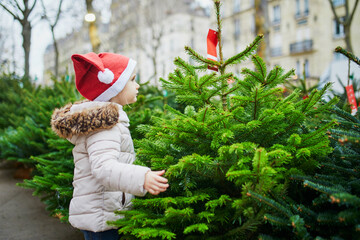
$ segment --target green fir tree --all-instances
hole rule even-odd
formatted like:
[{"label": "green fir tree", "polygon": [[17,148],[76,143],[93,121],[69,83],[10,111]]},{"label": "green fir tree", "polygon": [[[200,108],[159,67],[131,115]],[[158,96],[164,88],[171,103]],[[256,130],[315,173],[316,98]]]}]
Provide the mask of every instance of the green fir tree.
[{"label": "green fir tree", "polygon": [[24,95],[22,94],[25,90],[32,93],[36,87],[31,83],[30,79],[25,77],[21,78],[19,76],[12,74],[2,74],[0,77],[0,112],[2,113],[0,116],[0,133],[5,129],[11,126],[13,127],[17,126],[21,124],[26,114],[25,109],[20,106],[26,104]]},{"label": "green fir tree", "polygon": [[331,129],[328,132],[334,151],[320,162],[319,168],[314,175],[292,175],[293,183],[286,198],[278,198],[271,196],[262,196],[255,193],[251,193],[253,198],[259,201],[259,204],[269,208],[270,212],[264,217],[273,227],[271,231],[262,235],[262,239],[336,239],[340,240],[351,239],[360,239],[360,122],[360,115],[353,116],[349,113],[335,106],[332,111],[335,115],[339,126]]},{"label": "green fir tree", "polygon": [[9,123],[0,136],[0,159],[14,160],[32,166],[36,163],[30,157],[48,153],[53,150],[47,143],[47,139],[52,137],[53,133],[50,127],[50,120],[53,109],[62,106],[66,102],[81,98],[74,86],[74,82],[62,79],[58,81],[54,80],[54,86],[35,86],[17,89],[8,93],[10,95],[16,95],[20,98],[21,102],[16,105],[17,110],[23,114],[18,116],[15,111],[10,116]]},{"label": "green fir tree", "polygon": [[[184,48],[197,65],[193,65],[180,58],[175,59],[174,63],[178,68],[166,79],[162,79],[164,88],[175,92],[177,101],[187,105],[184,111],[178,111],[167,105],[167,118],[153,117],[153,125],[143,125],[139,129],[145,133],[146,138],[136,141],[137,151],[137,163],[148,166],[155,170],[166,169],[166,175],[170,184],[169,190],[158,196],[149,196],[133,200],[134,209],[130,211],[120,212],[126,216],[110,224],[120,228],[119,232],[125,234],[124,239],[257,239],[261,230],[268,227],[264,222],[264,215],[270,210],[252,199],[258,195],[262,196],[273,195],[279,198],[286,195],[289,190],[290,176],[314,172],[319,165],[319,160],[332,152],[326,132],[335,122],[330,122],[315,129],[306,128],[305,121],[311,120],[315,115],[329,110],[336,101],[336,98],[325,104],[321,102],[322,97],[330,85],[326,85],[324,89],[313,91],[307,99],[299,99],[300,90],[296,90],[285,99],[282,86],[293,74],[293,69],[287,72],[278,66],[268,71],[265,62],[255,52],[263,36],[258,36],[245,50],[227,59],[223,58],[221,40],[220,0],[215,0],[215,6],[218,26],[219,54],[219,61],[208,60],[189,47]],[[241,76],[237,76],[226,70],[231,66],[247,60],[250,56],[256,70],[244,68]],[[203,73],[209,65],[218,67],[219,72]],[[230,83],[230,79],[236,82]]]},{"label": "green fir tree", "polygon": [[[264,216],[268,222],[273,226],[272,231],[262,235],[262,239],[336,239],[340,240],[344,239],[360,239],[360,107],[355,116],[350,114],[351,110],[348,105],[342,104],[344,109],[335,106],[330,110],[332,114],[326,117],[336,119],[337,125],[330,129],[327,133],[334,151],[325,158],[320,161],[320,165],[315,174],[299,175],[295,175],[291,176],[292,180],[291,187],[286,198],[277,198],[273,196],[262,196],[258,194],[252,193],[252,197],[260,202],[259,203],[274,211]],[[335,51],[340,51],[351,60],[359,64],[358,59],[352,54],[338,47]],[[330,121],[325,118],[323,121],[328,124]]]}]

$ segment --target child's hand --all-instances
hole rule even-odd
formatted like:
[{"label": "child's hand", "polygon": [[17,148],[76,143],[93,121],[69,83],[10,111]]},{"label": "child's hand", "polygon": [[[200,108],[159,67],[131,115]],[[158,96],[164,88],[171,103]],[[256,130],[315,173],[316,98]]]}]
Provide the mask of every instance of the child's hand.
[{"label": "child's hand", "polygon": [[161,170],[163,171],[148,171],[145,176],[144,189],[146,189],[150,194],[157,195],[161,192],[164,192],[169,187],[168,180],[165,178],[160,176],[163,175],[165,172],[165,170]]}]

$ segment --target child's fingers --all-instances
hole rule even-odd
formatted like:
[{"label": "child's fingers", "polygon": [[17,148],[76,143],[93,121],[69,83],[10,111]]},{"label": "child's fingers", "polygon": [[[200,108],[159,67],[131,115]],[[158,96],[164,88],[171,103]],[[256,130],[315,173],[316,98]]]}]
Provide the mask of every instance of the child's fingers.
[{"label": "child's fingers", "polygon": [[149,189],[148,192],[153,195],[157,195],[161,192],[156,191],[152,189]]},{"label": "child's fingers", "polygon": [[166,191],[169,186],[170,185],[166,184],[156,183],[158,184],[153,184],[150,188],[155,191],[159,191],[162,192]]},{"label": "child's fingers", "polygon": [[159,176],[163,175],[165,172],[165,170],[160,170],[162,171],[153,171],[153,173],[157,174]]},{"label": "child's fingers", "polygon": [[158,182],[165,183],[169,182],[168,181],[166,178],[158,176],[155,176],[155,180]]},{"label": "child's fingers", "polygon": [[148,192],[154,195],[157,195],[162,192],[166,191],[166,189],[158,188],[151,188],[147,191],[150,191]]}]

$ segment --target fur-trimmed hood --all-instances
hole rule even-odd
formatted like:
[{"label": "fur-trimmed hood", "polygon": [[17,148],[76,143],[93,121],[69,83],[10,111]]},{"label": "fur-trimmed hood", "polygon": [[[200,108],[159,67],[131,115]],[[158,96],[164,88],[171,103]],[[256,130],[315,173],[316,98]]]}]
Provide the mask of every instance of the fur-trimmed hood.
[{"label": "fur-trimmed hood", "polygon": [[128,127],[129,125],[129,120],[126,113],[122,110],[122,106],[115,103],[91,101],[81,101],[74,104],[70,103],[59,109],[55,109],[52,115],[51,124],[52,129],[59,137],[68,139],[72,142],[71,138],[78,135],[87,134],[100,129],[107,129],[111,128],[119,122],[121,122]]}]

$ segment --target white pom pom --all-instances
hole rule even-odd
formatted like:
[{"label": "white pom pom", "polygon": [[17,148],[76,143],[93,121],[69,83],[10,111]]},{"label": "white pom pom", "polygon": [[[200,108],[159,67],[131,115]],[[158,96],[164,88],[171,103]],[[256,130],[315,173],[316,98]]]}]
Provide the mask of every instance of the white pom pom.
[{"label": "white pom pom", "polygon": [[109,84],[113,81],[114,77],[114,75],[112,71],[107,68],[105,68],[104,72],[100,71],[98,73],[98,77],[99,81],[105,83],[105,84]]}]

